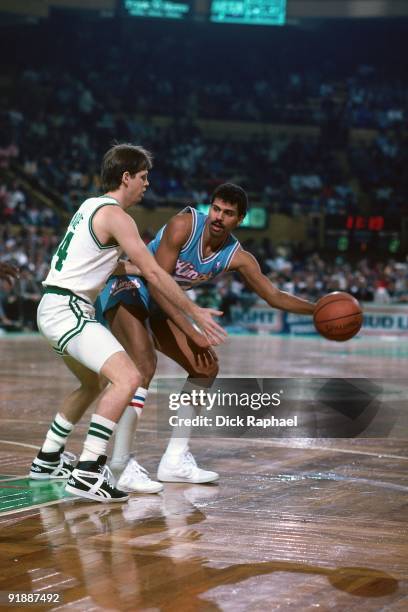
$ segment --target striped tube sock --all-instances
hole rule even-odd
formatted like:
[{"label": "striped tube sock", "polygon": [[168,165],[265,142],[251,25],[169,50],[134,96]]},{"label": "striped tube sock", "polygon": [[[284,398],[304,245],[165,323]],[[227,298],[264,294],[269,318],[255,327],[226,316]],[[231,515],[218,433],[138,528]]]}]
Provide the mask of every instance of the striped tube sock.
[{"label": "striped tube sock", "polygon": [[144,387],[139,387],[136,391],[133,398],[129,404],[129,406],[133,407],[136,413],[138,418],[141,416],[144,406],[148,392],[148,389],[142,388]]},{"label": "striped tube sock", "polygon": [[93,414],[87,436],[85,440],[83,450],[79,460],[80,462],[85,461],[96,461],[100,455],[106,455],[107,447],[111,436],[116,427],[116,423],[104,417],[97,414]]},{"label": "striped tube sock", "polygon": [[54,453],[59,451],[65,446],[67,439],[75,426],[67,420],[64,416],[59,413],[58,412],[46,435],[46,438],[40,451],[47,453]]},{"label": "striped tube sock", "polygon": [[138,418],[141,416],[148,392],[145,388],[139,387],[136,391],[133,398],[120,419],[115,435],[114,446],[112,456],[111,465],[112,469],[123,469],[129,460],[132,447],[136,431]]}]

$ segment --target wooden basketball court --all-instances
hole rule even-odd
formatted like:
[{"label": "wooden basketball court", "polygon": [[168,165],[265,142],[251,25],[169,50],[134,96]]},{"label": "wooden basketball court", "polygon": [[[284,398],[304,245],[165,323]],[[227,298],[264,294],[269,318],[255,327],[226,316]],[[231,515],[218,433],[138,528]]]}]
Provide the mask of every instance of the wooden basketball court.
[{"label": "wooden basketball court", "polygon": [[[6,609],[82,610],[209,611],[279,610],[398,611],[408,610],[407,443],[399,434],[383,439],[195,439],[192,449],[200,464],[220,472],[219,485],[166,484],[163,495],[133,495],[124,505],[88,503],[63,496],[63,482],[30,482],[24,477],[64,394],[71,390],[74,382],[63,364],[37,335],[22,337],[0,338],[1,359],[0,442],[0,604]],[[406,379],[408,343],[402,340],[361,338],[341,345],[320,338],[232,337],[219,351],[222,376],[293,377],[354,377]],[[154,474],[166,440],[155,432],[156,397],[150,395],[136,445],[139,460]],[[68,450],[79,453],[89,420],[84,419],[70,440]],[[45,599],[37,605],[21,601],[22,594],[56,595],[50,604]],[[182,373],[176,366],[160,358],[159,374],[165,376]],[[7,593],[20,593],[20,602],[11,607]]]}]

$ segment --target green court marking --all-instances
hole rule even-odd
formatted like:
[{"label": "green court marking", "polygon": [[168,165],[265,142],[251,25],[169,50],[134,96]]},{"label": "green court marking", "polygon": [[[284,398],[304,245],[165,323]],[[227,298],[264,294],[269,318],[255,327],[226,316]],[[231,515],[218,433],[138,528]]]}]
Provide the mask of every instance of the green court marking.
[{"label": "green court marking", "polygon": [[33,506],[60,500],[64,498],[71,498],[73,497],[64,491],[66,481],[37,481],[26,478],[4,482],[0,482],[0,513],[15,510],[19,510]]}]

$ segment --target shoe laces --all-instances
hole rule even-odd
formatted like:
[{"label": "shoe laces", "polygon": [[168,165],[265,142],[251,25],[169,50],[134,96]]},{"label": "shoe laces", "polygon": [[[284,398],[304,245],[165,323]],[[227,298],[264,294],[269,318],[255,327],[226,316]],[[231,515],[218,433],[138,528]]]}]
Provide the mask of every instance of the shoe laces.
[{"label": "shoe laces", "polygon": [[128,465],[126,469],[129,469],[131,471],[132,475],[136,475],[142,480],[146,481],[150,480],[147,470],[138,463],[135,458],[131,457],[129,461]]},{"label": "shoe laces", "polygon": [[77,456],[76,455],[72,453],[67,451],[63,451],[60,456],[59,464],[57,465],[58,469],[63,467],[64,463],[71,465],[77,460]]},{"label": "shoe laces", "polygon": [[77,456],[74,454],[68,451],[64,451],[61,455],[61,459],[68,463],[73,463],[77,460]]},{"label": "shoe laces", "polygon": [[186,451],[183,456],[182,458],[182,462],[185,463],[187,463],[195,467],[197,467],[197,465],[196,461],[194,457],[190,451]]},{"label": "shoe laces", "polygon": [[114,477],[110,468],[106,465],[102,467],[100,471],[105,481],[107,486],[112,490],[116,489],[115,488],[114,483],[113,485],[114,479]]}]

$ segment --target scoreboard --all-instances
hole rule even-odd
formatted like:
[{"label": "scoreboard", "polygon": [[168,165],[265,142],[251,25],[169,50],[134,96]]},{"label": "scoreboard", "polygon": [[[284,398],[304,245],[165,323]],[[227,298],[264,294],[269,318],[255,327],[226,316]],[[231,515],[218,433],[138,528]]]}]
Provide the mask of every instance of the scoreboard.
[{"label": "scoreboard", "polygon": [[257,25],[282,25],[285,23],[286,11],[286,0],[212,0],[210,12],[210,22]]},{"label": "scoreboard", "polygon": [[397,216],[369,215],[330,215],[325,216],[324,231],[324,247],[333,251],[375,254],[385,253],[398,254],[402,252],[403,235],[401,219]]},{"label": "scoreboard", "polygon": [[120,7],[120,14],[125,17],[153,18],[179,20],[184,20],[188,19],[201,21],[206,20],[215,23],[244,24],[253,25],[284,25],[286,16],[286,6],[287,0],[121,0]]},{"label": "scoreboard", "polygon": [[176,19],[183,19],[190,15],[191,11],[191,2],[176,1],[170,0],[124,0],[124,4],[125,14],[132,17],[146,17],[153,18]]}]

